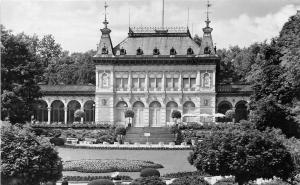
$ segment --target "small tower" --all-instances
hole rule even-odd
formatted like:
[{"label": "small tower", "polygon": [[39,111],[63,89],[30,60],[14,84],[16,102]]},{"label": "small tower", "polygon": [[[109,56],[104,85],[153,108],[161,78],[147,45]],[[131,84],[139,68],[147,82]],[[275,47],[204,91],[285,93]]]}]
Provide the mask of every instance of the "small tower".
[{"label": "small tower", "polygon": [[200,54],[203,55],[210,55],[215,54],[215,50],[213,44],[213,42],[211,32],[214,30],[209,25],[211,21],[210,22],[209,15],[209,8],[211,5],[208,0],[207,3],[207,8],[206,15],[207,13],[207,18],[205,22],[206,22],[206,26],[207,27],[203,28],[203,36],[201,45],[201,49]]},{"label": "small tower", "polygon": [[100,29],[101,33],[102,33],[100,41],[97,48],[97,52],[95,56],[96,57],[109,57],[114,56],[113,49],[113,48],[110,35],[111,31],[107,26],[110,23],[107,20],[107,8],[108,6],[106,0],[104,5],[105,11],[105,18],[103,24],[104,24],[104,28]]}]

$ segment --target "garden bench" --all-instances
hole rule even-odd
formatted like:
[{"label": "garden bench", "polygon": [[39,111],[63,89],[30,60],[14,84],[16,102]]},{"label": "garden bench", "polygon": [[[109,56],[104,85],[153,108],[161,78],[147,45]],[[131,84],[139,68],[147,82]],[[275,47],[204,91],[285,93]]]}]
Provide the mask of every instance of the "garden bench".
[{"label": "garden bench", "polygon": [[67,138],[66,141],[66,143],[71,144],[77,144],[78,140],[77,138]]}]

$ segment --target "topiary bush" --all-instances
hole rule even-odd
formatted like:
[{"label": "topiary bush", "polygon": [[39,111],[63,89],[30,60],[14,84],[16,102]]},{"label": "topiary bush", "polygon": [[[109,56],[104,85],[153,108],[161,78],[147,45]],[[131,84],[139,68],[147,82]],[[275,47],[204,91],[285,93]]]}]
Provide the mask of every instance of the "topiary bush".
[{"label": "topiary bush", "polygon": [[141,177],[152,177],[150,176],[160,177],[160,172],[157,170],[153,168],[146,168],[142,170],[141,169],[140,176]]},{"label": "topiary bush", "polygon": [[156,176],[151,176],[153,177],[145,177],[136,179],[131,183],[129,184],[132,185],[166,185],[166,184],[161,178]]},{"label": "topiary bush", "polygon": [[115,134],[118,135],[124,135],[122,136],[126,135],[126,128],[122,126],[118,126],[115,130]]},{"label": "topiary bush", "polygon": [[77,118],[81,118],[85,117],[85,112],[82,110],[79,109],[74,112],[74,117]]},{"label": "topiary bush", "polygon": [[185,176],[187,177],[182,177],[174,180],[171,184],[172,185],[211,185],[206,181],[205,181],[203,177],[195,176]]},{"label": "topiary bush", "polygon": [[97,179],[99,180],[94,180],[88,183],[88,185],[114,185],[114,184],[111,180],[105,179]]},{"label": "topiary bush", "polygon": [[63,146],[65,144],[65,140],[62,138],[55,137],[50,139],[50,143],[54,144],[56,146]]}]

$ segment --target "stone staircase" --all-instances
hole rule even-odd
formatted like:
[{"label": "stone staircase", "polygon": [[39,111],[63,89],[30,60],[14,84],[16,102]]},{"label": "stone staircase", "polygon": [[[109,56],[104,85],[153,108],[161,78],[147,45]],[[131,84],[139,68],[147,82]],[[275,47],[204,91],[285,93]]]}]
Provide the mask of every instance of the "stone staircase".
[{"label": "stone staircase", "polygon": [[147,142],[147,137],[144,136],[144,133],[150,133],[150,135],[148,138],[148,142],[150,142],[153,144],[157,144],[160,142],[164,142],[164,144],[169,144],[169,142],[174,142],[174,134],[171,133],[169,128],[157,127],[131,127],[129,128],[128,129],[125,138],[125,142],[129,142],[131,144],[137,143],[144,144]]}]

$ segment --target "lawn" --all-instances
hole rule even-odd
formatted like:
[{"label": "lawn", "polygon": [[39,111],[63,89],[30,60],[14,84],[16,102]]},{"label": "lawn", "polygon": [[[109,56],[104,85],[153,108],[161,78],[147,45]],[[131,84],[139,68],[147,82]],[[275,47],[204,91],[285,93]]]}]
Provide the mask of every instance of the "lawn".
[{"label": "lawn", "polygon": [[[189,171],[195,171],[196,169],[188,163],[187,158],[189,154],[190,150],[107,150],[85,149],[60,148],[57,148],[59,154],[63,161],[73,160],[90,159],[119,159],[138,160],[151,161],[160,164],[165,167],[159,170],[162,174],[180,172]],[[65,175],[75,176],[100,175],[93,173],[83,173],[72,171],[66,171],[62,173]],[[121,175],[128,175],[134,178],[138,177],[139,172],[122,172]],[[104,173],[102,175],[108,175],[110,174]]]}]

